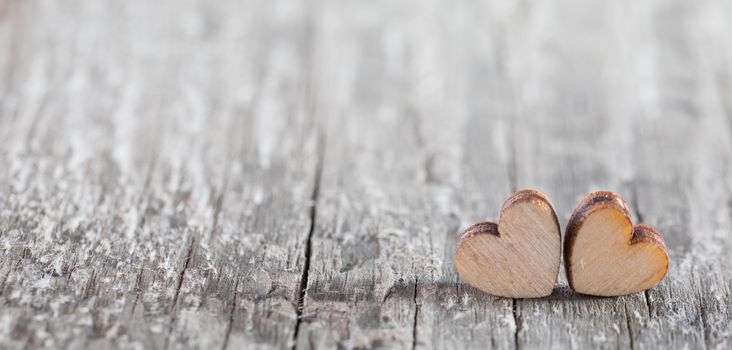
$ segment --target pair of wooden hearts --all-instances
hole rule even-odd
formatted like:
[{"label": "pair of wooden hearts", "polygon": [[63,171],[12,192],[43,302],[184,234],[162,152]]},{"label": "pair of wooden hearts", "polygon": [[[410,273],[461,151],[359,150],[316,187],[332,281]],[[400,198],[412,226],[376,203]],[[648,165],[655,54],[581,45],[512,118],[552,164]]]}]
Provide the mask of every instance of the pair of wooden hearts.
[{"label": "pair of wooden hearts", "polygon": [[[550,295],[556,283],[561,260],[561,233],[557,217],[551,202],[543,193],[533,190],[521,190],[508,198],[501,209],[499,224],[485,222],[471,226],[461,235],[455,258],[455,265],[460,276],[469,284],[488,293],[499,296],[517,298],[536,298]],[[652,228],[644,225],[633,225],[627,204],[618,194],[604,191],[590,194],[575,208],[567,227],[564,242],[565,268],[570,287],[579,293],[601,296],[616,296],[636,293],[656,286],[664,277],[668,269],[668,256],[662,235]]]}]

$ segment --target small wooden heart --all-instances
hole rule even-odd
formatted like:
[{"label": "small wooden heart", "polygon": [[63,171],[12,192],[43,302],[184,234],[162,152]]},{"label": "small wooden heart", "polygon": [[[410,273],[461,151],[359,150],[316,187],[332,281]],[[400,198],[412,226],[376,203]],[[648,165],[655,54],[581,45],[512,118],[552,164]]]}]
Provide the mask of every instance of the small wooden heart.
[{"label": "small wooden heart", "polygon": [[551,294],[556,283],[561,259],[561,233],[556,214],[551,203],[545,195],[535,190],[521,190],[507,199],[502,208],[498,225],[492,222],[484,222],[469,227],[460,237],[455,258],[455,265],[460,276],[470,285],[493,295],[514,298],[533,298],[546,296]]},{"label": "small wooden heart", "polygon": [[630,294],[653,288],[663,279],[667,272],[669,264],[668,255],[662,235],[654,229],[645,225],[633,225],[627,204],[617,193],[602,191],[590,194],[575,209],[569,221],[565,236],[564,248],[565,267],[570,287],[580,293],[601,296],[617,296]]}]

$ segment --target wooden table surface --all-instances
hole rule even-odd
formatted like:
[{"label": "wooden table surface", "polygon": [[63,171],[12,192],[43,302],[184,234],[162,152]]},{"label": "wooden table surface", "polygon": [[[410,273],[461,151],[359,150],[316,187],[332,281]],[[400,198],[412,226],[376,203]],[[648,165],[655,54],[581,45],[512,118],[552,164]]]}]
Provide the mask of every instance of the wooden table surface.
[{"label": "wooden table surface", "polygon": [[[221,349],[285,348],[584,349],[597,348],[730,349],[732,342],[732,2],[721,0],[561,1],[251,0],[125,0],[0,0],[0,349],[32,348]],[[594,189],[619,191],[632,204],[634,221],[655,226],[664,234],[671,258],[670,273],[659,286],[644,293],[614,298],[594,298],[573,293],[562,270],[552,297],[523,301],[492,297],[467,286],[455,273],[453,259],[458,234],[471,223],[496,217],[504,198],[520,187],[545,191],[555,204],[563,228],[577,202]]]}]

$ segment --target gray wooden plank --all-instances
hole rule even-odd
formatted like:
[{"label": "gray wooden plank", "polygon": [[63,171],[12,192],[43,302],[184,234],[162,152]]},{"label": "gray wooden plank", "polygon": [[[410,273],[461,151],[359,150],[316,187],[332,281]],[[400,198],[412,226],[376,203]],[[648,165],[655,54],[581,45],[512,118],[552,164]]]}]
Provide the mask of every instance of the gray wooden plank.
[{"label": "gray wooden plank", "polygon": [[[346,2],[180,1],[111,3],[80,0],[59,4],[40,1],[0,1],[0,148],[0,348],[106,348],[131,347],[163,348],[404,347],[439,348],[730,347],[732,284],[729,260],[732,188],[729,166],[732,124],[729,5],[719,1],[590,4],[574,1],[527,5],[496,1],[473,3]],[[668,242],[673,266],[665,282],[647,293],[608,299],[579,296],[567,289],[563,271],[555,294],[548,299],[516,301],[488,296],[461,283],[452,263],[457,233],[472,222],[496,218],[502,199],[518,187],[535,187],[550,193],[563,223],[582,195],[598,188],[616,189],[635,205],[636,220],[660,227]]]},{"label": "gray wooden plank", "polygon": [[[160,196],[170,184],[163,171],[182,159],[183,153],[169,152],[165,162],[156,162],[163,148],[171,149],[169,134],[158,132],[170,128],[171,96],[159,93],[171,58],[163,53],[157,60],[144,57],[145,41],[136,40],[117,46],[106,38],[120,29],[120,21],[99,22],[92,19],[101,10],[88,3],[73,3],[69,12],[49,4],[29,3],[22,39],[26,46],[16,64],[19,77],[16,117],[8,120],[12,133],[2,149],[7,150],[4,164],[10,165],[2,197],[10,210],[3,220],[5,257],[18,262],[3,283],[3,312],[14,313],[5,335],[18,346],[72,348],[104,345],[115,340],[118,345],[133,344],[160,345],[163,338],[155,335],[166,327],[178,275],[174,271],[183,264],[190,231],[172,229],[174,208],[179,202]],[[137,303],[146,316],[129,320]],[[167,11],[163,8],[146,7],[147,11]],[[139,35],[150,29],[141,24]]]},{"label": "gray wooden plank", "polygon": [[[15,93],[17,118],[4,119],[9,130],[14,130],[4,144],[3,164],[7,165],[7,176],[3,176],[4,203],[3,234],[5,258],[14,262],[14,268],[6,277],[3,286],[3,312],[14,313],[17,318],[10,318],[5,336],[17,346],[83,346],[85,337],[73,337],[74,331],[91,330],[96,316],[89,310],[98,302],[93,296],[99,289],[96,281],[104,280],[114,265],[121,264],[120,282],[132,274],[125,262],[131,259],[120,253],[125,247],[112,245],[99,239],[125,234],[127,222],[106,230],[115,220],[109,208],[117,206],[126,211],[138,202],[133,193],[120,193],[114,198],[99,195],[105,185],[122,180],[111,166],[105,140],[112,140],[108,127],[96,119],[77,116],[98,113],[108,108],[111,86],[103,81],[92,91],[86,90],[87,74],[72,65],[89,57],[71,63],[67,47],[50,49],[49,41],[69,41],[69,23],[57,20],[51,14],[56,8],[42,8],[36,3],[27,3],[26,14],[17,20],[25,23],[24,30],[17,33],[24,44],[17,55],[18,89]],[[76,92],[88,93],[94,103],[83,104],[80,96],[70,91],[67,77],[77,73]],[[48,27],[30,25],[32,21],[40,18],[63,26],[59,31],[50,31]],[[150,161],[146,151],[141,162],[127,163],[128,167],[142,171]],[[142,188],[142,181],[133,181],[126,188]],[[87,53],[78,53],[82,58]],[[77,115],[71,115],[74,108]]]},{"label": "gray wooden plank", "polygon": [[[260,343],[274,347],[287,346],[294,328],[304,242],[310,226],[310,202],[316,161],[312,121],[297,113],[302,107],[298,75],[307,70],[288,66],[300,39],[289,34],[300,31],[283,7],[260,21],[278,23],[267,36],[261,33],[261,22],[228,20],[239,9],[234,2],[209,6],[200,2],[126,3],[117,7],[100,6],[93,2],[76,2],[68,12],[46,4],[28,3],[27,15],[17,22],[40,20],[47,25],[26,25],[18,35],[24,43],[15,70],[22,82],[13,118],[3,118],[3,130],[13,130],[3,141],[3,206],[3,245],[2,281],[3,345],[22,347],[222,347],[229,331],[232,345]],[[260,76],[262,65],[241,66],[249,60],[273,62],[270,75]],[[256,111],[246,111],[257,91],[263,90]],[[250,280],[272,273],[269,284],[252,285]],[[283,309],[281,316],[261,317]],[[47,46],[55,42],[78,45]],[[180,14],[168,23],[171,13]],[[252,330],[252,313],[257,329]]]}]

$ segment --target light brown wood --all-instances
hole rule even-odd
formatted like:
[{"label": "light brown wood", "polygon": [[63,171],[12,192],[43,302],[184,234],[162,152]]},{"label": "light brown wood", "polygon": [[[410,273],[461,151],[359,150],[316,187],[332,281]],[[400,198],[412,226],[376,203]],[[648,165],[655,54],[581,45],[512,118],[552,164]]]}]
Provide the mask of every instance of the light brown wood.
[{"label": "light brown wood", "polygon": [[460,238],[455,258],[455,265],[460,276],[470,285],[493,295],[516,298],[536,298],[550,295],[556,283],[561,257],[560,229],[554,209],[547,197],[536,190],[523,190],[517,192],[507,199],[501,211],[499,224],[489,222],[479,223],[468,228]]},{"label": "light brown wood", "polygon": [[584,199],[574,211],[569,221],[565,239],[565,266],[570,287],[580,293],[601,296],[618,296],[636,293],[655,287],[666,275],[669,264],[668,255],[662,235],[650,226],[642,225],[633,225],[627,204],[617,193],[601,191],[592,193]]}]

